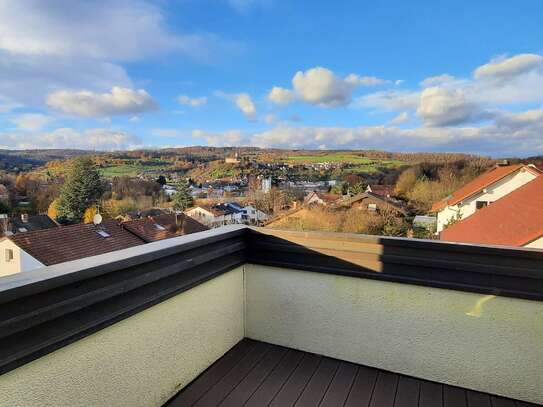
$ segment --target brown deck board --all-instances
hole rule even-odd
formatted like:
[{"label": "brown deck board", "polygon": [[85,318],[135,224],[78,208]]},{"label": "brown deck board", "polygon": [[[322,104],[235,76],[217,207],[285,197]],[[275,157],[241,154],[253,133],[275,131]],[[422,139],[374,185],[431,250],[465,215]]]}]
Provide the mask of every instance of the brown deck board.
[{"label": "brown deck board", "polygon": [[399,376],[393,373],[382,371],[380,371],[378,375],[372,398],[370,405],[372,407],[388,407],[393,406],[395,399]]},{"label": "brown deck board", "polygon": [[260,361],[250,372],[230,393],[219,405],[222,407],[235,407],[244,405],[281,360],[286,353],[286,349],[281,347],[273,346],[264,356]]},{"label": "brown deck board", "polygon": [[426,381],[421,381],[420,389],[419,402],[419,407],[426,407],[443,406],[443,385],[437,383]]},{"label": "brown deck board", "polygon": [[307,384],[307,385],[295,405],[297,407],[311,407],[318,406],[323,399],[324,395],[332,381],[339,366],[340,362],[334,359],[323,357],[319,366]]},{"label": "brown deck board", "polygon": [[467,396],[465,390],[457,387],[448,386],[444,386],[443,396],[444,402],[444,407],[467,407]]},{"label": "brown deck board", "polygon": [[248,339],[244,339],[212,365],[168,402],[167,406],[230,407],[314,407],[508,407],[538,407],[533,404],[423,380],[310,353]]},{"label": "brown deck board", "polygon": [[491,396],[492,407],[516,407],[515,403],[513,400],[495,396]]},{"label": "brown deck board", "polygon": [[283,387],[272,401],[270,406],[275,407],[284,407],[293,406],[299,397],[316,370],[322,357],[318,355],[310,354],[306,354],[303,359],[289,379]]},{"label": "brown deck board", "polygon": [[356,377],[344,407],[350,407],[361,406],[368,407],[374,390],[378,371],[364,366],[360,366]]},{"label": "brown deck board", "polygon": [[467,390],[467,395],[468,407],[492,407],[492,406],[489,394],[484,394],[482,393],[469,390],[468,392]]},{"label": "brown deck board", "polygon": [[341,362],[339,367],[319,407],[343,407],[348,396],[358,371],[358,366],[354,364],[346,362]]},{"label": "brown deck board", "polygon": [[271,348],[271,345],[260,342],[242,359],[241,359],[233,369],[210,389],[203,397],[193,405],[197,407],[216,407],[230,392],[234,387],[238,385],[253,368]]},{"label": "brown deck board", "polygon": [[304,356],[304,353],[296,350],[289,350],[286,355],[280,363],[266,379],[246,403],[244,407],[256,407],[267,406],[273,399],[297,367]]},{"label": "brown deck board", "polygon": [[255,347],[257,342],[249,339],[244,339],[236,345],[221,358],[217,362],[212,365],[197,378],[188,386],[179,393],[175,398],[170,401],[169,406],[174,407],[190,406],[203,396],[206,392],[227,374],[249,351]]},{"label": "brown deck board", "polygon": [[398,386],[395,399],[394,407],[418,407],[419,403],[420,385],[420,381],[414,378],[409,377],[405,376],[401,376],[399,380]]}]

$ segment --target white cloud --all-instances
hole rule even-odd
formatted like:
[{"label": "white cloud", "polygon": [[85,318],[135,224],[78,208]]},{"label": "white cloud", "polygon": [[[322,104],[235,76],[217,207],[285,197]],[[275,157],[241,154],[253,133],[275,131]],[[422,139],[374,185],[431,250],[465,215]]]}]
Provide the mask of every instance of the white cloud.
[{"label": "white cloud", "polygon": [[179,96],[178,96],[177,100],[180,104],[187,105],[192,107],[196,107],[201,106],[207,104],[208,99],[206,98],[208,97],[196,97],[192,98],[186,95],[181,95]]},{"label": "white cloud", "polygon": [[444,74],[436,76],[430,77],[429,77],[423,80],[420,84],[424,88],[437,86],[453,82],[456,78],[455,77],[448,74]]},{"label": "white cloud", "polygon": [[245,145],[250,141],[247,137],[242,131],[238,130],[231,130],[223,132],[209,132],[201,129],[197,129],[192,132],[193,138],[199,139],[203,139],[208,145],[221,147],[224,146],[240,146]]},{"label": "white cloud", "polygon": [[124,132],[106,129],[91,129],[83,131],[78,131],[71,128],[60,128],[50,132],[38,133],[24,132],[0,133],[0,144],[11,149],[40,149],[63,148],[70,148],[105,151],[114,150],[132,149],[140,145],[142,141],[137,137]]},{"label": "white cloud", "polygon": [[208,63],[218,56],[240,52],[241,45],[205,32],[178,34],[168,29],[164,12],[159,6],[161,2],[149,0],[112,0],[106,4],[97,0],[71,0],[68,7],[65,0],[0,0],[0,94],[22,104],[41,107],[47,94],[64,89],[83,89],[102,92],[117,86],[129,88],[134,86],[125,70],[119,63],[126,61],[132,61],[169,53],[183,54],[194,59]]},{"label": "white cloud", "polygon": [[541,55],[533,54],[521,54],[508,58],[500,57],[489,62],[477,68],[474,73],[475,78],[480,79],[484,78],[501,79],[511,79],[520,75],[541,67],[543,66],[543,58]]},{"label": "white cloud", "polygon": [[268,99],[273,102],[280,105],[284,105],[288,104],[294,100],[295,96],[294,92],[290,90],[280,87],[274,86],[268,95]]},{"label": "white cloud", "polygon": [[314,149],[325,148],[340,149],[371,149],[401,151],[429,151],[478,153],[496,156],[523,156],[543,154],[543,140],[540,135],[543,131],[543,110],[513,115],[497,123],[478,127],[431,127],[405,128],[382,126],[366,126],[349,128],[343,127],[296,127],[281,125],[269,130],[253,134],[236,130],[221,132],[207,132],[203,130],[196,131],[194,135],[205,140],[209,145],[218,146],[250,145],[263,148]]},{"label": "white cloud", "polygon": [[299,70],[294,76],[292,80],[293,89],[291,90],[279,87],[273,87],[268,96],[269,99],[278,104],[287,104],[296,99],[300,100],[307,103],[317,105],[323,107],[334,107],[346,105],[351,102],[352,93],[355,88],[359,86],[373,86],[389,82],[378,78],[366,76],[361,76],[354,74],[350,74],[344,78],[339,77],[328,69],[321,67],[315,67],[304,72]]},{"label": "white cloud", "polygon": [[215,96],[228,100],[234,103],[239,110],[244,114],[247,119],[254,119],[257,113],[256,107],[252,100],[251,96],[249,94],[245,93],[231,94],[220,91],[214,92]]},{"label": "white cloud", "polygon": [[157,105],[148,93],[144,89],[136,90],[118,87],[113,87],[111,92],[100,94],[88,91],[68,91],[64,90],[53,93],[47,97],[47,105],[62,112],[84,117],[106,117],[114,115],[143,113],[157,109]]},{"label": "white cloud", "polygon": [[463,91],[456,89],[450,89],[438,87],[432,87],[424,90],[421,95],[420,102],[416,112],[418,117],[422,119],[425,124],[431,126],[444,126],[461,124],[466,122],[473,118],[478,109],[467,100]]},{"label": "white cloud", "polygon": [[384,84],[391,83],[390,81],[382,79],[372,76],[361,76],[354,74],[349,74],[344,80],[349,83],[355,86],[375,86]]},{"label": "white cloud", "polygon": [[394,111],[411,110],[417,108],[420,100],[420,92],[416,91],[392,90],[386,90],[365,95],[356,99],[355,105],[359,107],[370,108],[388,111]]},{"label": "white cloud", "polygon": [[39,130],[54,120],[54,118],[50,116],[42,114],[36,113],[30,113],[26,114],[22,114],[18,116],[11,118],[10,121],[15,124],[16,124],[19,129],[23,130],[34,131]]},{"label": "white cloud", "polygon": [[71,0],[68,8],[64,0],[53,0],[45,2],[40,0],[5,0],[0,3],[0,48],[14,54],[65,57],[79,57],[106,60],[132,60],[166,52],[182,52],[199,58],[203,48],[216,40],[205,34],[196,34],[176,35],[167,29],[162,10],[150,1],[140,0],[121,0],[108,2],[106,7],[101,1],[95,0],[87,1]]},{"label": "white cloud", "polygon": [[253,118],[256,114],[256,108],[250,96],[246,93],[243,93],[235,95],[235,103],[238,108],[242,111],[245,116],[249,118]]},{"label": "white cloud", "polygon": [[275,124],[279,122],[279,121],[278,117],[274,114],[267,114],[264,119],[265,123],[269,125]]},{"label": "white cloud", "polygon": [[390,125],[395,126],[403,124],[409,121],[410,120],[410,116],[408,112],[402,112],[391,120],[389,123]]}]

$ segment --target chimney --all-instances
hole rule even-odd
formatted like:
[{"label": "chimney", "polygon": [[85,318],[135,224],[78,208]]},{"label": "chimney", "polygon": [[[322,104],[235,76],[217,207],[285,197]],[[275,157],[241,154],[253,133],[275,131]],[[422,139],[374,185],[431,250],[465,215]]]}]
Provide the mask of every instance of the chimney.
[{"label": "chimney", "polygon": [[23,213],[22,215],[21,213],[21,221],[24,223],[28,223],[29,219],[29,215],[27,213]]}]

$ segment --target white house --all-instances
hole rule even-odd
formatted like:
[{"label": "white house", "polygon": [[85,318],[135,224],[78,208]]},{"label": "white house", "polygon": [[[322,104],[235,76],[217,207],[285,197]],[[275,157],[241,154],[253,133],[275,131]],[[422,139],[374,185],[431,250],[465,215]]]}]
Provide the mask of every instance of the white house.
[{"label": "white house", "polygon": [[270,218],[269,215],[251,205],[248,205],[242,208],[245,214],[247,223],[252,224],[259,224],[262,222],[266,221]]},{"label": "white house", "polygon": [[234,211],[225,204],[213,205],[215,206],[205,205],[197,206],[186,211],[185,214],[199,221],[199,222],[211,227],[216,227],[228,224],[235,223],[234,216]]},{"label": "white house", "polygon": [[2,238],[0,241],[0,277],[40,268],[45,266],[45,265],[33,257],[8,238]]},{"label": "white house", "polygon": [[536,166],[519,164],[517,165],[499,165],[481,175],[459,189],[446,198],[436,203],[432,207],[431,212],[437,214],[437,232],[441,232],[447,224],[459,219],[465,219],[486,206],[509,194],[542,174]]}]

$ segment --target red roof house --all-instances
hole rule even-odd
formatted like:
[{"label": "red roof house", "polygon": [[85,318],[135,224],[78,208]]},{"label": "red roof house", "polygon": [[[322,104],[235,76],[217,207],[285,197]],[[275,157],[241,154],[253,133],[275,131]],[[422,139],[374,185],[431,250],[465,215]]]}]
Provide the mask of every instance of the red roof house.
[{"label": "red roof house", "polygon": [[495,245],[543,247],[543,238],[541,244],[537,241],[543,237],[543,177],[538,177],[533,180],[467,218],[459,221],[444,229],[441,235],[441,240],[469,243]]}]

